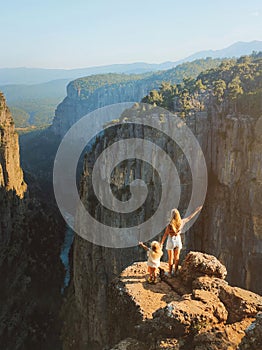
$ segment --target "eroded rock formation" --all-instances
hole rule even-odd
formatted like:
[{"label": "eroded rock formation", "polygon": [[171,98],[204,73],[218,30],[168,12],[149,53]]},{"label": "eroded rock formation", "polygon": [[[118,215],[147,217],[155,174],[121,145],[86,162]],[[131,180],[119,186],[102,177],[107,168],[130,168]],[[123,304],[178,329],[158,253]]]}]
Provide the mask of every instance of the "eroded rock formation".
[{"label": "eroded rock formation", "polygon": [[[261,155],[261,139],[260,135],[261,121],[247,116],[222,116],[211,110],[209,114],[199,113],[187,119],[187,123],[199,141],[205,155],[209,174],[209,180],[207,198],[201,215],[197,222],[184,236],[185,252],[196,249],[216,256],[227,267],[229,283],[247,288],[260,293],[262,288],[259,270],[253,266],[261,264],[261,242],[259,221],[261,217],[259,206],[261,191]],[[107,343],[108,335],[107,320],[108,284],[119,271],[133,262],[141,259],[141,253],[137,248],[114,250],[93,245],[76,236],[74,248],[74,269],[72,285],[74,289],[72,296],[67,318],[65,349],[73,348],[72,338],[80,349],[90,343],[98,348]],[[82,200],[92,214],[100,221],[118,222],[112,213],[103,211],[93,195],[91,177],[93,166],[100,152],[120,136],[148,138],[166,150],[173,149],[163,136],[141,127],[133,128],[122,126],[104,133],[93,145],[93,149],[86,157],[82,181],[81,192]],[[150,182],[152,175],[146,165],[130,161],[116,168],[113,175],[114,193],[121,193],[120,198],[125,201],[128,197],[128,191],[123,190],[128,183],[142,174],[148,174],[149,194],[151,193]],[[191,177],[181,151],[176,149],[170,153],[176,164],[181,177],[182,195],[182,204],[186,207],[190,197],[191,189],[190,185]],[[135,224],[139,218],[143,220],[158,207],[158,198],[153,193],[144,207],[127,223]],[[216,312],[221,321],[225,316],[227,311],[218,303]],[[75,332],[70,333],[71,326],[70,317],[74,317],[80,322],[75,324]],[[195,280],[194,283],[215,284],[216,280],[213,275],[212,281]],[[223,277],[223,273],[217,273],[217,277]],[[219,301],[214,299],[214,304]],[[217,283],[221,284],[220,278]],[[201,297],[205,297],[202,292]]]},{"label": "eroded rock formation", "polygon": [[6,350],[44,348],[58,348],[59,340],[59,322],[57,317],[61,299],[60,290],[63,278],[63,274],[59,259],[60,242],[59,237],[58,223],[44,208],[33,195],[29,196],[20,163],[18,136],[15,131],[12,117],[8,109],[4,96],[0,93],[0,274],[1,278],[0,299],[0,348]]},{"label": "eroded rock formation", "polygon": [[[0,245],[2,246],[11,239],[12,233],[15,229],[19,229],[19,225],[21,224],[25,210],[25,206],[22,200],[27,189],[26,185],[23,178],[23,172],[20,166],[20,159],[18,137],[14,128],[14,123],[3,94],[0,92],[0,201],[1,205],[0,226]],[[14,221],[13,218],[17,218]]]},{"label": "eroded rock formation", "polygon": [[[227,267],[228,281],[232,284],[261,293],[262,289],[259,269],[254,266],[261,265],[261,243],[260,228],[261,212],[259,208],[261,193],[261,166],[262,162],[261,137],[261,119],[238,115],[221,116],[211,108],[209,112],[197,113],[188,118],[186,122],[197,138],[205,155],[209,176],[208,192],[204,208],[198,221],[184,236],[184,251],[199,250],[215,256]],[[119,271],[134,262],[141,260],[141,253],[137,248],[114,250],[93,245],[77,236],[74,245],[74,272],[71,298],[68,307],[64,348],[71,349],[75,341],[80,350],[90,343],[99,348],[107,342],[107,322],[108,284]],[[182,195],[182,214],[189,201],[191,190],[191,175],[180,149],[171,150],[173,146],[164,136],[141,127],[136,128],[123,126],[110,129],[98,137],[86,157],[81,187],[82,200],[94,217],[101,221],[106,220],[117,223],[119,219],[111,213],[102,210],[93,193],[91,179],[92,169],[98,156],[108,145],[122,137],[136,137],[147,138],[156,143],[166,151],[171,151],[171,157],[175,160],[178,171],[181,177]],[[117,167],[113,175],[114,192],[123,200],[127,200],[129,194],[126,184],[143,174],[150,174],[149,169],[141,163],[131,161]],[[158,200],[156,194],[151,194],[145,207],[130,219],[129,224],[137,223],[137,219],[144,220],[157,208]],[[211,282],[206,279],[205,283],[213,285],[217,280],[213,277]],[[226,315],[223,308],[219,312],[221,320]],[[78,319],[72,328],[70,318]],[[150,194],[150,183],[153,176],[151,172],[148,181]]]},{"label": "eroded rock formation", "polygon": [[6,191],[14,191],[18,197],[23,198],[25,192],[27,187],[24,181],[23,176],[23,172],[20,166],[20,159],[18,137],[17,133],[15,131],[14,122],[5,100],[4,95],[0,92],[0,187],[4,187]]},{"label": "eroded rock formation", "polygon": [[[247,349],[250,341],[256,339],[261,341],[262,329],[259,329],[260,316],[262,308],[262,297],[249,291],[239,288],[230,286],[224,279],[226,268],[213,256],[197,252],[190,252],[186,257],[179,271],[179,275],[170,279],[163,276],[159,283],[153,285],[146,282],[147,267],[145,263],[135,263],[124,270],[119,277],[112,282],[109,295],[109,306],[110,312],[109,320],[110,336],[108,340],[111,344],[120,343],[111,347],[113,350],[127,349],[131,350],[142,349],[158,350],[163,349],[195,349],[199,350],[224,349],[236,349],[240,346]],[[183,276],[191,276],[190,280],[184,280]],[[168,268],[163,262],[161,268]],[[207,271],[202,267],[208,266]]]}]

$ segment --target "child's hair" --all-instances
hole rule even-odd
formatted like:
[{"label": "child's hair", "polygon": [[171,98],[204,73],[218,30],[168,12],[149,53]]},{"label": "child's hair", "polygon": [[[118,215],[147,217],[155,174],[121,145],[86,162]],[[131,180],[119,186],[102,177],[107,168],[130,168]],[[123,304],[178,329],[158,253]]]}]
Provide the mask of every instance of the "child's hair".
[{"label": "child's hair", "polygon": [[161,249],[159,242],[155,241],[154,240],[151,244],[151,246],[152,250],[156,253],[160,251]]},{"label": "child's hair", "polygon": [[154,240],[151,244],[151,248],[153,252],[154,256],[153,258],[157,258],[162,256],[163,254],[161,247],[159,242],[155,241]]},{"label": "child's hair", "polygon": [[178,209],[174,208],[176,209],[172,209],[171,214],[170,220],[169,222],[171,225],[174,231],[177,232],[179,231],[182,223],[182,220],[179,212]]}]

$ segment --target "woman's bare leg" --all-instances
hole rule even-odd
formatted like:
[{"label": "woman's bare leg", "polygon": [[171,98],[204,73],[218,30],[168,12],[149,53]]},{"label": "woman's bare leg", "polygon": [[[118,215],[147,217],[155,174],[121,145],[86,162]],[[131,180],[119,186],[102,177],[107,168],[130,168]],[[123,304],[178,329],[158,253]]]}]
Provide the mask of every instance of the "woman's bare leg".
[{"label": "woman's bare leg", "polygon": [[174,251],[174,258],[175,272],[176,274],[178,267],[180,254],[180,250],[179,248],[175,248]]},{"label": "woman's bare leg", "polygon": [[173,263],[174,263],[173,250],[168,250],[168,257],[169,271],[170,275],[172,273]]}]

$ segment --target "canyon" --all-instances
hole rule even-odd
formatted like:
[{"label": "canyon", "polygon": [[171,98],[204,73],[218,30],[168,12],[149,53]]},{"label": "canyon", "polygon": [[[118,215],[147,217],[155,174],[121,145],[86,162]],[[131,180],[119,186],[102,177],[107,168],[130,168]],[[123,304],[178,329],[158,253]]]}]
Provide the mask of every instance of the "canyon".
[{"label": "canyon", "polygon": [[[1,139],[0,167],[1,223],[0,239],[1,247],[1,274],[5,288],[1,292],[2,300],[9,300],[2,310],[0,336],[7,350],[18,349],[22,346],[43,348],[86,349],[98,350],[115,346],[118,341],[133,345],[129,349],[139,349],[141,339],[123,339],[129,337],[128,331],[118,336],[125,318],[121,318],[112,331],[112,303],[121,305],[121,297],[112,300],[112,287],[123,270],[131,272],[135,269],[133,263],[137,261],[143,274],[145,255],[138,246],[117,249],[96,245],[76,235],[73,242],[72,232],[67,229],[55,203],[52,180],[55,155],[61,140],[71,126],[83,116],[101,107],[122,102],[138,101],[168,77],[174,82],[181,81],[173,70],[150,77],[130,79],[113,76],[119,83],[108,83],[108,77],[101,76],[102,81],[79,79],[68,85],[66,98],[57,108],[52,126],[43,131],[21,136],[21,157],[24,176],[20,166],[18,141],[12,119],[3,96],[1,95],[0,125]],[[181,262],[193,251],[209,254],[217,258],[225,266],[228,273],[227,282],[235,288],[244,288],[261,295],[262,289],[259,266],[262,262],[262,216],[261,211],[262,191],[261,187],[262,175],[262,117],[234,111],[223,112],[212,99],[207,97],[203,111],[197,108],[180,121],[188,126],[198,141],[204,154],[208,173],[208,185],[205,203],[200,215],[194,225],[182,236],[184,245]],[[183,151],[166,134],[140,124],[129,123],[129,117],[135,115],[139,120],[144,114],[153,113],[157,107],[135,103],[132,107],[119,115],[92,140],[81,157],[78,169],[79,191],[82,202],[93,217],[100,222],[120,227],[136,225],[150,218],[157,209],[161,198],[161,182],[157,172],[151,165],[138,159],[129,159],[118,164],[112,172],[110,186],[115,197],[121,201],[126,201],[131,197],[129,184],[134,180],[141,179],[147,184],[148,194],[143,206],[130,215],[120,215],[102,207],[95,195],[92,183],[92,172],[97,159],[105,149],[120,139],[137,138],[146,139],[158,145],[173,160],[180,178],[181,188],[181,198],[178,206],[183,217],[189,204],[192,188],[192,173]],[[260,318],[253,313],[247,321],[240,319],[242,336],[245,328],[253,322],[259,323]],[[193,294],[190,300],[195,300],[197,292],[203,300],[205,294],[189,289],[184,294]],[[165,114],[170,112],[156,113],[159,125],[165,122]],[[77,229],[81,232],[86,230],[84,222],[76,220]],[[64,285],[64,272],[60,259],[60,254],[66,266],[66,281]],[[90,82],[96,86],[88,90],[84,85]],[[141,316],[131,310],[135,321]],[[163,288],[168,288],[165,281],[160,281]],[[97,236],[100,232],[90,232],[90,236]],[[70,234],[63,243],[66,231]],[[160,239],[162,232],[154,238]],[[128,311],[119,309],[124,315]],[[159,308],[168,307],[167,303]]]},{"label": "canyon", "polygon": [[[234,114],[225,116],[218,113],[211,105],[208,112],[198,112],[187,118],[186,122],[198,140],[205,156],[209,177],[207,195],[204,207],[198,220],[184,236],[184,255],[190,251],[199,251],[214,255],[225,265],[228,271],[228,280],[230,284],[261,293],[262,288],[259,269],[255,266],[261,266],[261,212],[260,208],[261,198],[261,137],[262,119],[248,116]],[[72,342],[79,350],[89,346],[93,349],[99,349],[106,345],[110,337],[110,317],[108,313],[109,293],[109,284],[122,270],[136,261],[142,261],[143,253],[137,248],[113,249],[97,246],[76,235],[74,243],[73,258],[73,275],[66,310],[64,349],[72,349]],[[144,174],[149,185],[149,198],[143,209],[127,218],[117,217],[102,208],[94,196],[91,178],[93,166],[100,153],[120,137],[136,137],[146,138],[159,145],[167,152],[168,150],[177,167],[182,179],[181,184],[183,191],[180,210],[183,214],[190,197],[191,187],[191,175],[181,150],[175,148],[172,152],[172,145],[165,136],[141,126],[137,127],[123,124],[105,130],[102,135],[98,136],[91,149],[86,156],[80,190],[82,201],[95,218],[103,222],[110,221],[124,226],[136,224],[138,219],[144,221],[156,210],[159,196],[154,188],[157,184],[156,177],[148,167],[138,161],[127,161],[115,168],[113,176],[114,194],[124,201],[129,197],[128,183]],[[133,110],[138,115],[144,112],[134,105]],[[128,112],[123,114],[121,118],[128,118]]]}]

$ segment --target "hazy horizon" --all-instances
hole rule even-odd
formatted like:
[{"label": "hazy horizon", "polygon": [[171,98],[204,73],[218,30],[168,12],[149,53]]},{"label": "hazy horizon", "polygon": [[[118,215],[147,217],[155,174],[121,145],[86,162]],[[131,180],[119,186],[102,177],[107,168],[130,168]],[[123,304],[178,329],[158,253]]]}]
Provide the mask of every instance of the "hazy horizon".
[{"label": "hazy horizon", "polygon": [[[156,64],[161,64],[171,62],[176,62],[185,59],[190,56],[201,52],[208,51],[215,51],[225,49],[225,47],[218,47],[220,48],[213,49],[207,48],[196,52],[192,52],[188,55],[183,57],[181,57],[177,60],[166,60],[168,59],[161,61],[140,61],[120,62],[116,62],[108,64],[94,65],[90,66],[72,67],[67,68],[61,67],[56,67],[58,68],[52,67],[43,67],[37,66],[35,67],[25,66],[7,67],[9,66],[4,67],[0,67],[0,69],[16,69],[14,68],[21,69],[27,68],[32,69],[38,69],[55,70],[59,69],[64,70],[73,70],[89,68],[93,68],[111,66],[123,65],[128,64],[132,65],[133,64],[148,64],[152,65]],[[250,42],[254,42],[258,41],[260,41],[255,39],[251,41]],[[229,47],[236,43],[232,43],[227,47]],[[244,43],[250,43],[246,42]]]},{"label": "hazy horizon", "polygon": [[57,69],[72,69],[139,62],[158,64],[169,61],[177,61],[197,52],[205,50],[218,50],[229,46],[238,41],[247,42],[257,40],[262,40],[262,5],[260,0],[253,0],[244,3],[234,0],[229,3],[225,0],[221,0],[219,4],[201,0],[196,3],[180,2],[172,0],[165,0],[161,2],[154,0],[142,2],[138,0],[126,3],[118,0],[92,2],[83,0],[79,0],[75,3],[65,0],[39,2],[27,0],[22,2],[15,0],[2,6],[1,11],[1,33],[6,47],[1,54],[0,63],[0,68],[12,68],[19,67]]}]

